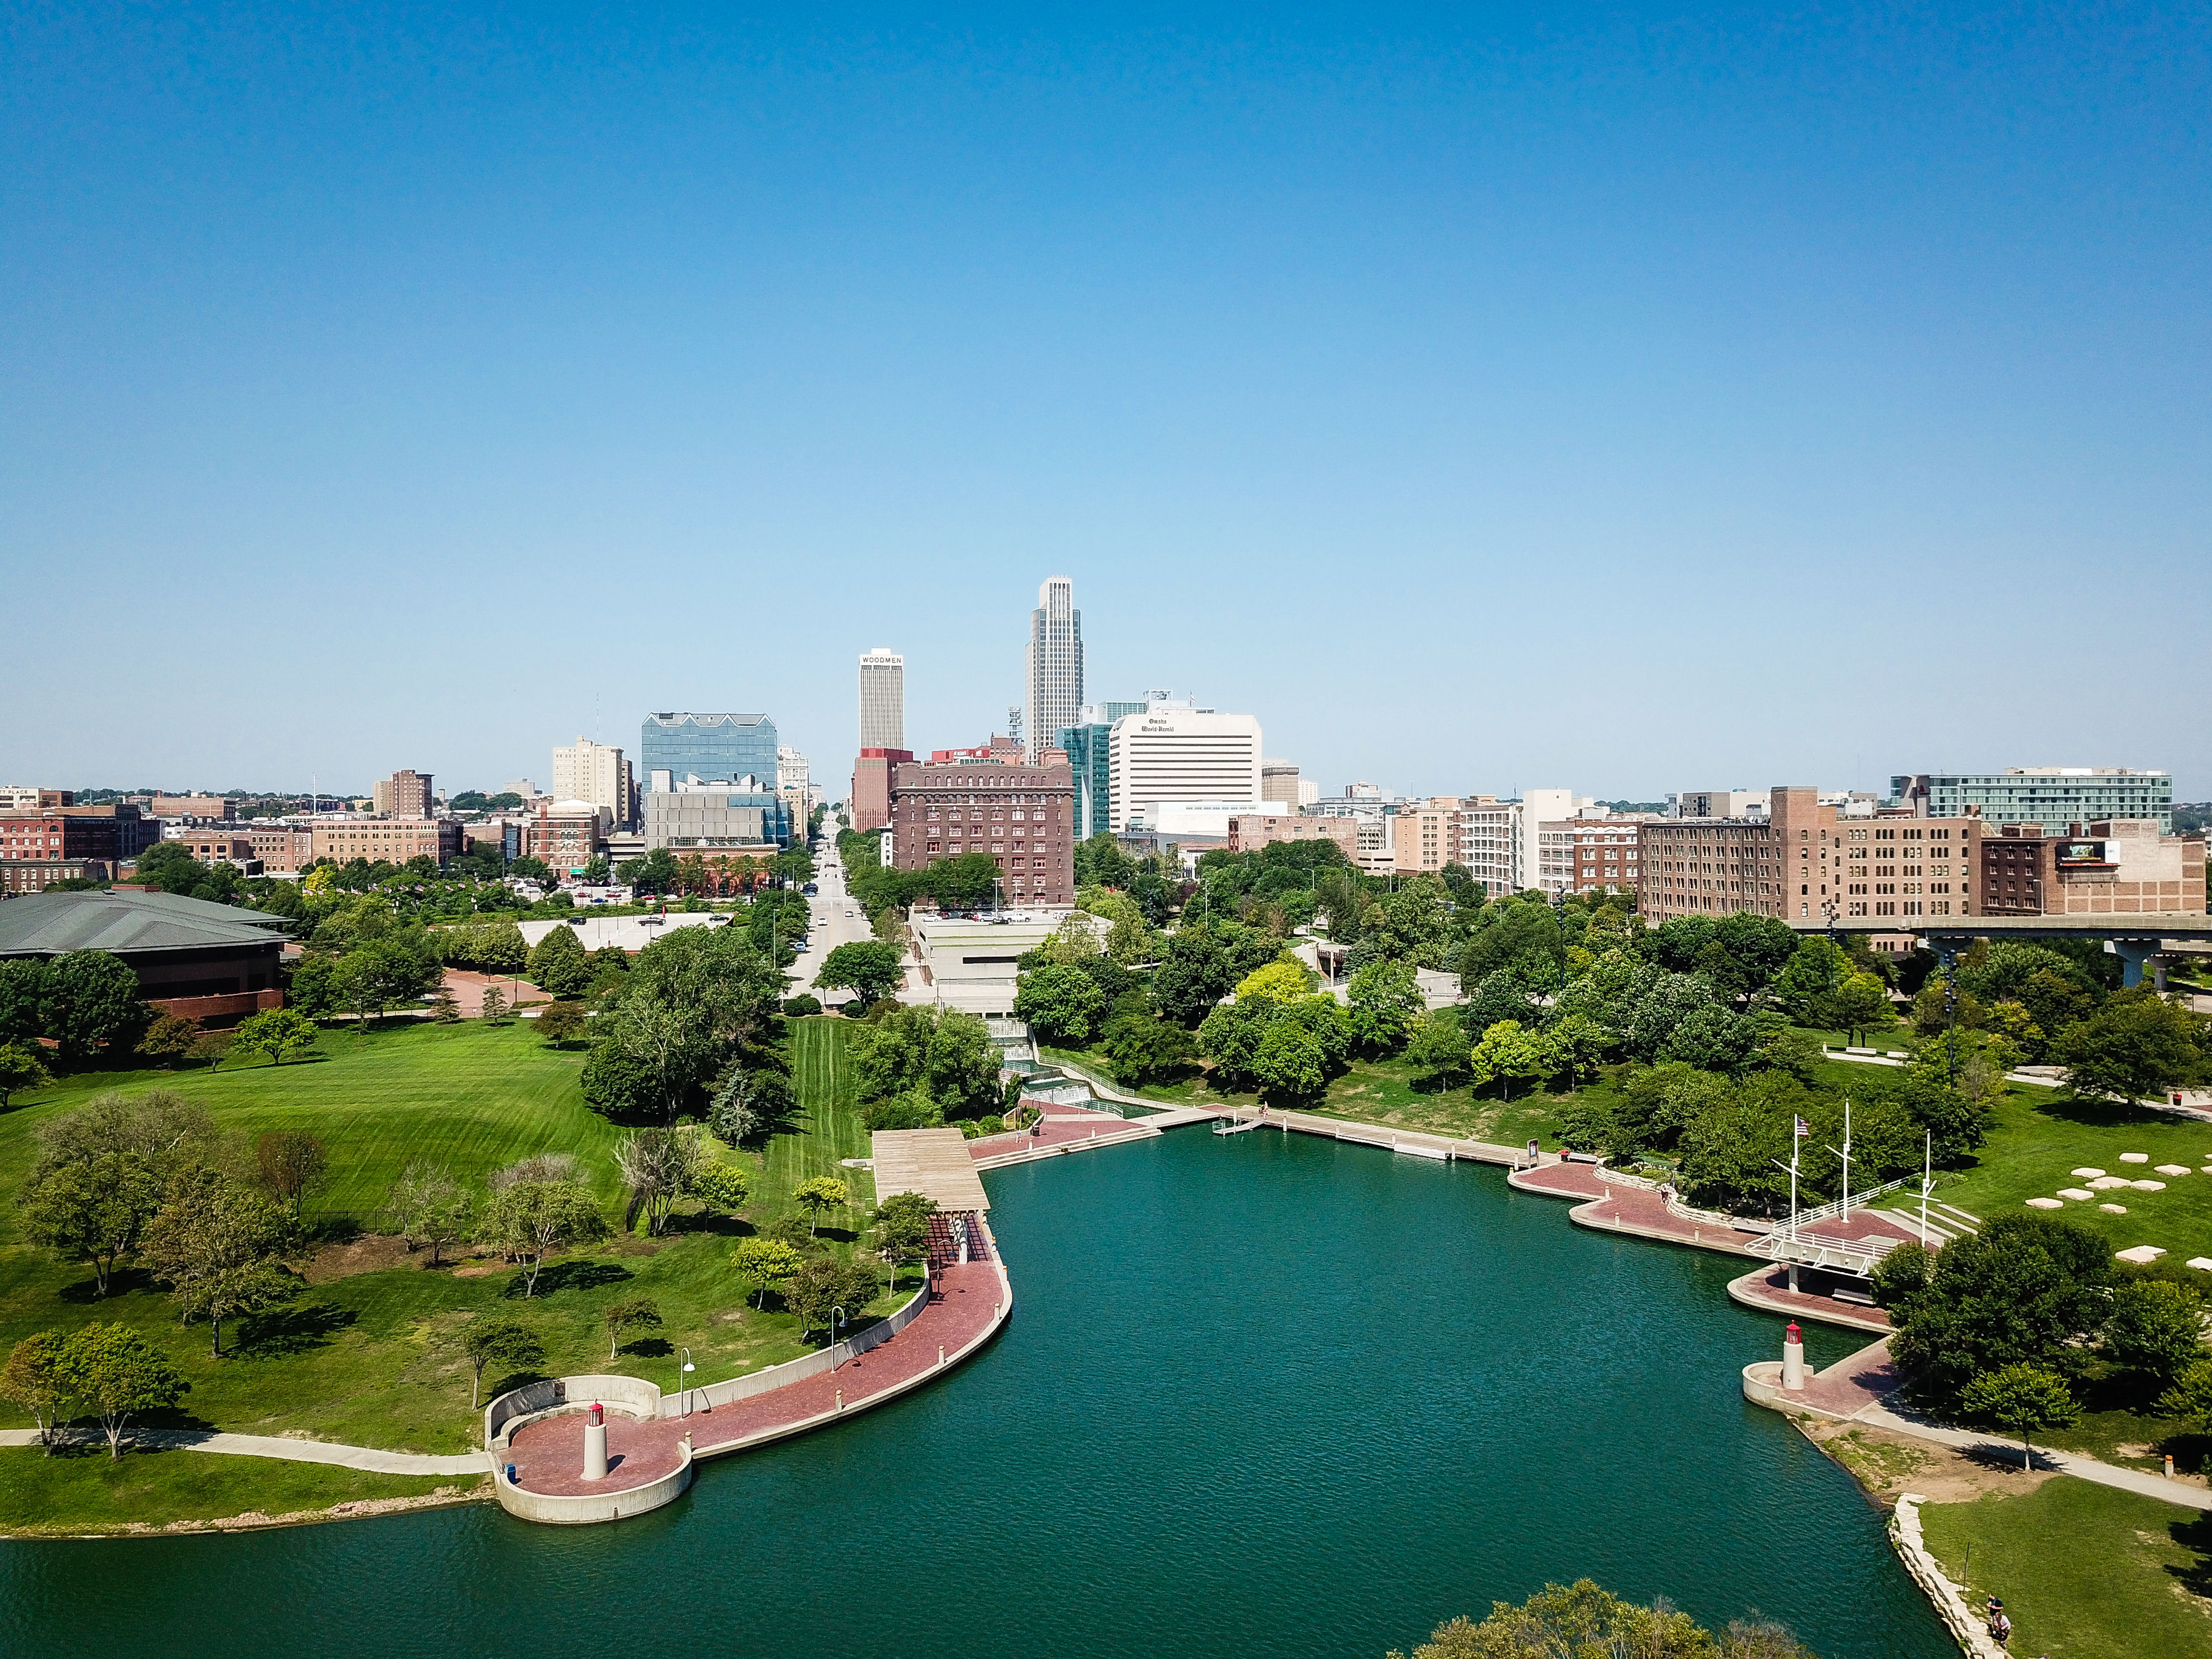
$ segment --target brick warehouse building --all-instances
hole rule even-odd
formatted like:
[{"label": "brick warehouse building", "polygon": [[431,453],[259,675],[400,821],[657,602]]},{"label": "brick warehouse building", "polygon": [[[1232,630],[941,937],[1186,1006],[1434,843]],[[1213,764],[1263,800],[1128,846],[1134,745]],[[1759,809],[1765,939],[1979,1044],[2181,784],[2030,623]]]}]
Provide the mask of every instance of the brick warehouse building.
[{"label": "brick warehouse building", "polygon": [[1007,900],[1014,904],[1072,905],[1074,900],[1073,863],[1074,778],[1064,752],[1054,748],[1042,752],[1039,764],[1012,764],[972,760],[901,763],[893,770],[890,802],[893,865],[899,869],[921,870],[934,860],[980,852],[995,859]]},{"label": "brick warehouse building", "polygon": [[40,811],[19,811],[0,815],[0,891],[20,893],[39,892],[52,882],[67,878],[105,879],[112,873],[125,837],[125,826],[114,817],[79,816],[58,807]]},{"label": "brick warehouse building", "polygon": [[287,924],[282,917],[170,894],[121,890],[40,893],[0,903],[0,958],[50,958],[75,950],[96,949],[116,956],[137,975],[139,994],[149,1005],[185,1017],[226,1023],[283,1003],[277,975]]},{"label": "brick warehouse building", "polygon": [[1911,917],[1973,915],[1979,843],[1985,827],[1978,818],[1844,820],[1810,787],[1776,787],[1768,817],[1652,820],[1641,825],[1639,908],[1654,926],[1679,915],[1728,915],[1739,910],[1795,921],[1820,920],[1832,902],[1838,917]]}]

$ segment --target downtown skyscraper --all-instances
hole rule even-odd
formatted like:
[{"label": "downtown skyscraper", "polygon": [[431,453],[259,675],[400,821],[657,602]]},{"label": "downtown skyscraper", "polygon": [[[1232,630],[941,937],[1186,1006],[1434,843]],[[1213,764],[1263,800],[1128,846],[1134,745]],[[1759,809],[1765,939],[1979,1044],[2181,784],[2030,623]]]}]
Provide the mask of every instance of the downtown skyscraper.
[{"label": "downtown skyscraper", "polygon": [[1084,657],[1079,611],[1073,606],[1072,578],[1054,575],[1040,586],[1038,605],[1032,614],[1027,654],[1026,696],[1027,738],[1032,757],[1056,744],[1060,729],[1076,724],[1084,699]]},{"label": "downtown skyscraper", "polygon": [[903,656],[885,647],[875,647],[859,659],[859,749],[864,752],[874,750],[903,750]]}]

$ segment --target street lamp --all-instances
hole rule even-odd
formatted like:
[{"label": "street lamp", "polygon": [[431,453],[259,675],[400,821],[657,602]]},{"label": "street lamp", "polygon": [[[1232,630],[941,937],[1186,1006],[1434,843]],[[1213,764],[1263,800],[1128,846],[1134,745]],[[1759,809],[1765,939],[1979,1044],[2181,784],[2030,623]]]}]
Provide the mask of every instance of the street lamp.
[{"label": "street lamp", "polygon": [[830,1346],[834,1347],[837,1340],[836,1332],[839,1323],[846,1319],[846,1310],[841,1306],[834,1305],[830,1311]]},{"label": "street lamp", "polygon": [[679,1395],[681,1401],[681,1416],[687,1418],[690,1413],[690,1389],[685,1379],[696,1370],[691,1360],[689,1347],[679,1346],[678,1352],[682,1358],[679,1370]]}]

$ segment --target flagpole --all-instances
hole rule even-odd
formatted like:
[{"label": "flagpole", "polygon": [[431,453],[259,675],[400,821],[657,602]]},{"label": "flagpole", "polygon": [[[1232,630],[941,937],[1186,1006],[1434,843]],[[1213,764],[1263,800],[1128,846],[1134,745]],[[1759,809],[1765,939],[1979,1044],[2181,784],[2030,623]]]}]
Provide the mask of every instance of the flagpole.
[{"label": "flagpole", "polygon": [[1932,1130],[1925,1132],[1923,1158],[1923,1178],[1921,1193],[1921,1211],[1920,1220],[1921,1241],[1924,1249],[1928,1237],[1928,1202],[1932,1183]]},{"label": "flagpole", "polygon": [[1841,1221],[1848,1224],[1850,1196],[1849,1180],[1851,1140],[1851,1108],[1850,1097],[1847,1093],[1845,1122],[1841,1154],[1843,1168],[1842,1176],[1842,1203]]}]

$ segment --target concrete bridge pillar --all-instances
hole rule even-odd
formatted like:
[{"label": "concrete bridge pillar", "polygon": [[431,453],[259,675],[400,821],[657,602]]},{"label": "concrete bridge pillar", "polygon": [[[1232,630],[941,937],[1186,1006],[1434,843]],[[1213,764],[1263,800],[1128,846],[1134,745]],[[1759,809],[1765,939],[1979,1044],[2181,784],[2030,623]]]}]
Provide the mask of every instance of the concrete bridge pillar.
[{"label": "concrete bridge pillar", "polygon": [[2166,988],[2163,963],[2159,956],[2159,940],[2154,938],[2134,939],[2116,939],[2107,941],[2106,949],[2121,957],[2124,972],[2124,986],[2132,988],[2141,985],[2146,964],[2150,968],[2155,989],[2162,994]]}]

